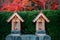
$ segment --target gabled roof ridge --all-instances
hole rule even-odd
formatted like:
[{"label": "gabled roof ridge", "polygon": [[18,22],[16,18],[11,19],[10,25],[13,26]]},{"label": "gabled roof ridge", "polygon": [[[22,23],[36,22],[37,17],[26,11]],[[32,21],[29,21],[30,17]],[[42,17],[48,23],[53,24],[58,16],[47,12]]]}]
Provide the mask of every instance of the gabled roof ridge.
[{"label": "gabled roof ridge", "polygon": [[48,22],[49,22],[48,18],[42,13],[42,10],[33,21],[34,22],[41,16]]},{"label": "gabled roof ridge", "polygon": [[7,22],[11,22],[10,21],[15,15],[23,22],[25,21],[21,18],[23,17],[20,17],[15,11],[14,14],[13,13],[7,21]]}]

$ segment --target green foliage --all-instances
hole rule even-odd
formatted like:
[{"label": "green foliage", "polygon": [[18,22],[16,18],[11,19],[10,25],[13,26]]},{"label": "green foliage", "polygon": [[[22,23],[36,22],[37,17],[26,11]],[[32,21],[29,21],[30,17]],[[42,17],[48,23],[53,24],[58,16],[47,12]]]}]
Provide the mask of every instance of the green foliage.
[{"label": "green foliage", "polygon": [[[46,33],[50,35],[52,39],[53,40],[60,40],[60,31],[59,33],[60,30],[60,26],[59,28],[60,24],[60,10],[43,10],[43,13],[47,16],[50,21],[50,23],[47,23],[46,21]],[[22,23],[21,27],[22,25],[21,29],[22,28],[21,32],[23,33],[21,34],[34,34],[35,32],[35,23],[32,22],[34,18],[38,15],[39,11],[34,11],[36,10],[32,11],[26,11],[18,12],[19,15],[23,18],[25,22],[23,23]],[[14,13],[10,12],[0,12],[0,40],[5,40],[5,38],[9,33],[10,35],[11,29],[11,23],[7,23],[7,19]]]}]

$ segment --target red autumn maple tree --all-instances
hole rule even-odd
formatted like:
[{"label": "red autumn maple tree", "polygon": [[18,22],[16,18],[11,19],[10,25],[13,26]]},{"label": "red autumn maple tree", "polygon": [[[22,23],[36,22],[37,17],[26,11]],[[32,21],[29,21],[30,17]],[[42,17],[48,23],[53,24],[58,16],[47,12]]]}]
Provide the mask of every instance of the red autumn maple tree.
[{"label": "red autumn maple tree", "polygon": [[44,9],[44,8],[45,4],[44,6],[45,0],[39,0],[38,3],[40,6],[40,7]]},{"label": "red autumn maple tree", "polygon": [[[12,2],[9,0],[5,0],[5,1],[0,9],[0,10],[4,11],[2,10],[13,11],[17,11],[30,10],[36,10],[38,8],[39,10],[38,6],[43,9],[46,7],[46,2],[47,4],[48,0],[12,0]],[[50,9],[54,10],[58,9],[58,4],[55,0],[55,2],[51,1],[53,3],[50,5]]]},{"label": "red autumn maple tree", "polygon": [[57,2],[53,2],[50,7],[50,9],[54,10],[58,9],[58,5],[59,6]]},{"label": "red autumn maple tree", "polygon": [[21,11],[23,9],[21,3],[21,1],[19,0],[12,0],[14,1],[8,4],[4,4],[2,8],[2,10],[12,11],[16,11],[20,10]]}]

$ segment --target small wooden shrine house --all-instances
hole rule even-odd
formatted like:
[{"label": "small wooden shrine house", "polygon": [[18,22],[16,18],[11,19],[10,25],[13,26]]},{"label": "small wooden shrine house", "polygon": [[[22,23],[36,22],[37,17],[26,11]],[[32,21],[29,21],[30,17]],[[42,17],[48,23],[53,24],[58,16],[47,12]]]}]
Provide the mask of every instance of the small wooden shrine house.
[{"label": "small wooden shrine house", "polygon": [[15,30],[21,30],[21,22],[25,22],[24,21],[16,12],[7,20],[7,22],[11,22],[12,26],[12,28],[10,29]]},{"label": "small wooden shrine house", "polygon": [[35,22],[36,22],[36,30],[45,30],[45,21],[49,22],[48,18],[42,13],[42,11],[38,14],[40,15],[36,15],[38,16],[32,21]]}]

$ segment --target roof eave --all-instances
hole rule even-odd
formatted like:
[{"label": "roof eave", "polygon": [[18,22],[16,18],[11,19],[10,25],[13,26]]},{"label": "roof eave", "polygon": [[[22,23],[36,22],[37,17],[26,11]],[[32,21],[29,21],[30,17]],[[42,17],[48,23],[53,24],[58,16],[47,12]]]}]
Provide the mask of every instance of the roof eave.
[{"label": "roof eave", "polygon": [[15,13],[11,16],[10,17],[7,21],[8,22],[10,22],[15,15],[23,22],[25,21],[16,13]]}]

